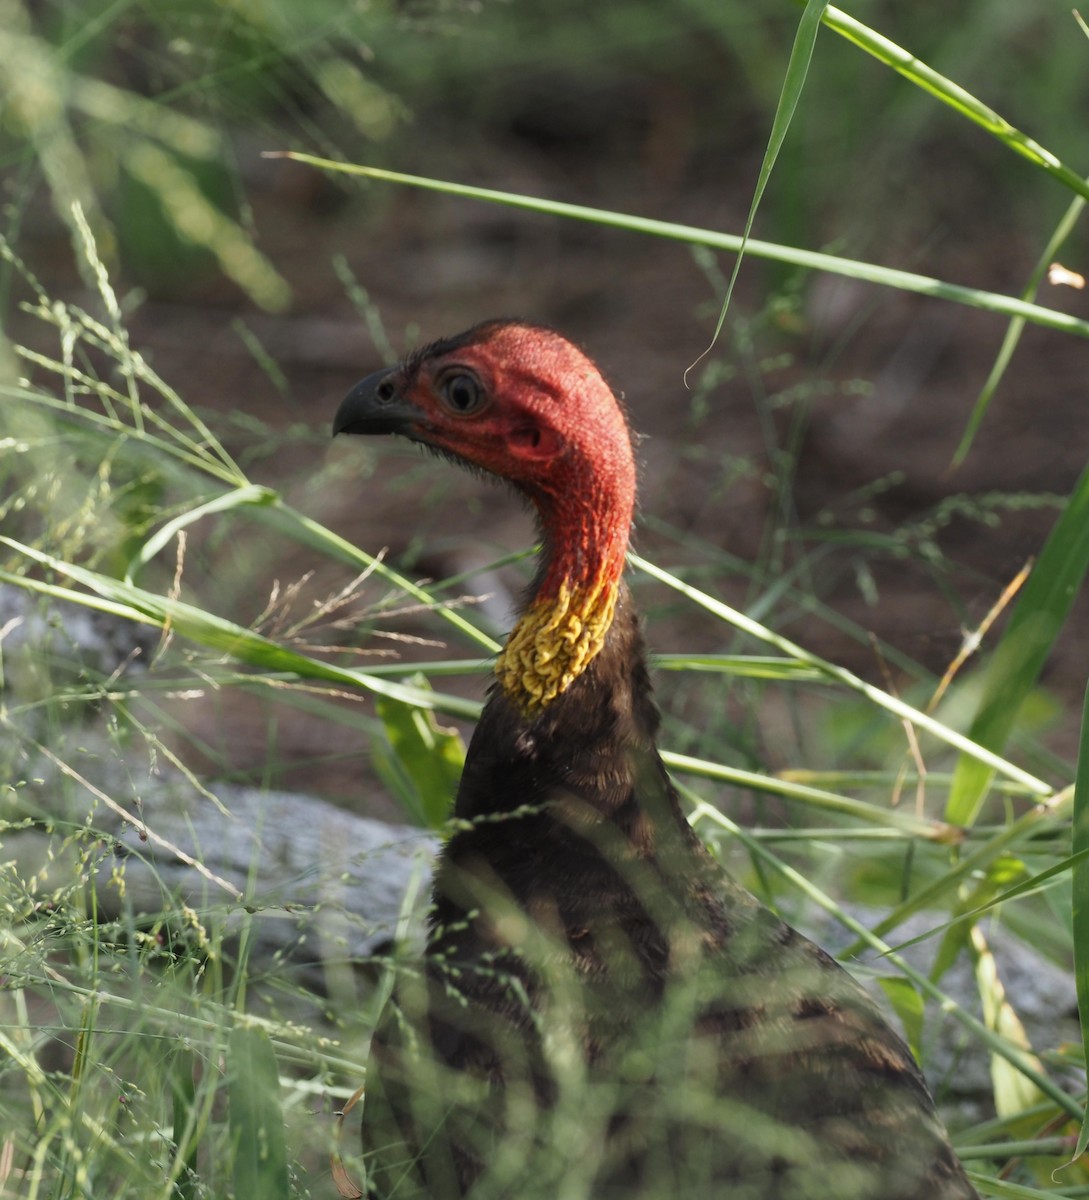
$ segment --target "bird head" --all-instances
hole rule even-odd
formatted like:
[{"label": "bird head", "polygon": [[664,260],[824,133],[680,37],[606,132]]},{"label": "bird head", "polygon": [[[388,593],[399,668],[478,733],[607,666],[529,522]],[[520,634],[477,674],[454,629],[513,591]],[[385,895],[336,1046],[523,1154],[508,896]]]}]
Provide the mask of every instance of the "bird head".
[{"label": "bird head", "polygon": [[613,619],[623,571],[635,500],[635,469],[630,430],[616,397],[590,359],[564,337],[548,329],[515,321],[487,321],[460,335],[428,345],[397,366],[366,377],[346,397],[335,416],[334,433],[399,434],[511,483],[537,506],[545,549],[536,583],[521,619],[497,662],[496,671],[501,686],[527,714],[539,711],[569,687],[600,651]]},{"label": "bird head", "polygon": [[585,495],[598,495],[603,485],[634,493],[634,466],[629,429],[615,396],[589,358],[565,338],[549,329],[514,321],[488,321],[458,336],[427,345],[396,367],[374,373],[356,385],[342,403],[335,418],[334,433],[400,434],[508,481],[537,501],[568,496],[572,488],[582,488]]}]

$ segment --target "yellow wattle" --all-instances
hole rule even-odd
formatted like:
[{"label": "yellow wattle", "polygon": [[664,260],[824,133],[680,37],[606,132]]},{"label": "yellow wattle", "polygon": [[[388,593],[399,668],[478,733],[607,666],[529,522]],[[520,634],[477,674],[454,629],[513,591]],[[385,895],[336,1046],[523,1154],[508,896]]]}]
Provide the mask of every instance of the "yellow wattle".
[{"label": "yellow wattle", "polygon": [[503,690],[527,712],[538,712],[567,689],[600,651],[613,618],[619,588],[616,580],[602,580],[590,585],[574,586],[562,581],[556,594],[535,600],[515,627],[497,661],[496,675]]}]

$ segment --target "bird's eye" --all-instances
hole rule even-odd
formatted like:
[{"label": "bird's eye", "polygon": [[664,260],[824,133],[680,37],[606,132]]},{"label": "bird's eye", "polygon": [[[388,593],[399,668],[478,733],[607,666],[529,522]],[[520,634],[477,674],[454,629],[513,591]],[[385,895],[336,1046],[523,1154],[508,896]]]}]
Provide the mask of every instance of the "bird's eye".
[{"label": "bird's eye", "polygon": [[466,372],[456,372],[448,375],[442,379],[439,388],[440,395],[447,408],[457,415],[469,415],[479,410],[485,402],[486,395],[480,381],[473,375]]}]

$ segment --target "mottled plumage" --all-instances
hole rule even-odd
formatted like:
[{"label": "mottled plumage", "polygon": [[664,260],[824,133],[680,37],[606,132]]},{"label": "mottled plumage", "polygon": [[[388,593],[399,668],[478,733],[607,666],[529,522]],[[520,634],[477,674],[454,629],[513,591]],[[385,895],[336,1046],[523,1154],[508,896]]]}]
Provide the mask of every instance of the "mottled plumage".
[{"label": "mottled plumage", "polygon": [[976,1195],[952,1152],[917,1065],[862,988],[824,952],[778,919],[727,877],[689,827],[655,746],[658,723],[636,614],[621,576],[635,495],[630,436],[619,406],[591,362],[556,333],[512,322],[491,322],[416,354],[400,367],[365,379],[342,404],[336,431],[403,434],[514,483],[536,505],[545,545],[539,572],[470,745],[454,813],[468,824],[446,844],[437,870],[427,952],[419,972],[402,972],[375,1036],[364,1104],[363,1131],[369,1194],[382,1197],[555,1197],[756,1200],[965,1200]]}]

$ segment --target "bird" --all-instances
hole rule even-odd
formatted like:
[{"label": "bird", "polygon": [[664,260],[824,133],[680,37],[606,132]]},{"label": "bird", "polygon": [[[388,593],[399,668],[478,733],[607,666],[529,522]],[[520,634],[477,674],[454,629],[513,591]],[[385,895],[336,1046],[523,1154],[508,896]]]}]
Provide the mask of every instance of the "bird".
[{"label": "bird", "polygon": [[520,615],[496,659],[488,696],[468,746],[448,837],[437,859],[423,956],[398,968],[369,1051],[362,1116],[363,1164],[369,1197],[496,1200],[539,1196],[637,1200],[967,1200],[978,1195],[961,1166],[912,1053],[858,981],[732,879],[691,828],[656,745],[659,725],[641,627],[624,574],[636,503],[635,442],[623,407],[593,360],[566,337],[542,325],[504,317],[432,343],[356,383],[336,412],[333,434],[398,435],[475,472],[506,482],[536,513],[541,548]]}]

